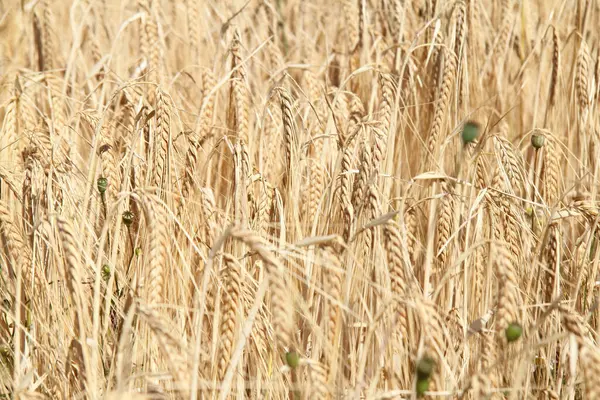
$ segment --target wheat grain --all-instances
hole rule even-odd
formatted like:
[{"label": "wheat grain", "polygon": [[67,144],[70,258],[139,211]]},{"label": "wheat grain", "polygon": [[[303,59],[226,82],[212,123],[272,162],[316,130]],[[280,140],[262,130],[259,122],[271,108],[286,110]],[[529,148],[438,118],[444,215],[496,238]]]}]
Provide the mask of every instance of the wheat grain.
[{"label": "wheat grain", "polygon": [[231,357],[232,349],[234,343],[237,321],[237,314],[240,312],[241,266],[237,260],[230,254],[223,254],[223,261],[225,265],[224,279],[224,291],[222,312],[223,316],[221,320],[220,331],[220,345],[218,371],[218,379],[222,380],[224,376]]},{"label": "wheat grain", "polygon": [[169,109],[167,96],[160,87],[157,87],[155,91],[156,105],[156,122],[155,147],[156,151],[154,160],[156,164],[154,168],[153,184],[161,189],[165,189],[166,179],[168,175],[168,150],[169,150],[171,118]]},{"label": "wheat grain", "polygon": [[169,243],[169,239],[165,224],[163,223],[167,217],[166,210],[160,205],[160,201],[155,195],[147,194],[143,194],[141,198],[149,237],[148,246],[148,264],[147,268],[148,272],[148,304],[153,305],[157,305],[161,303],[164,295],[163,290],[165,283],[165,272]]},{"label": "wheat grain", "polygon": [[546,251],[547,265],[547,272],[546,270],[547,277],[545,281],[546,294],[545,301],[549,303],[558,296],[560,287],[560,275],[561,271],[560,269],[561,261],[560,257],[561,253],[561,237],[560,226],[556,223],[549,225],[548,242],[548,246]]},{"label": "wheat grain", "polygon": [[[449,248],[449,242],[450,236],[453,230],[453,199],[451,193],[445,193],[439,205],[439,209],[436,227],[436,252],[439,262],[440,268],[443,268],[447,267]],[[442,187],[443,190],[447,192],[448,187]]]},{"label": "wheat grain", "polygon": [[353,207],[359,209],[363,207],[365,200],[365,194],[366,194],[370,176],[374,173],[373,167],[374,160],[370,145],[366,138],[363,138],[360,145],[359,162],[359,173],[352,185],[352,194],[351,198]]},{"label": "wheat grain", "polygon": [[249,118],[248,101],[246,91],[246,76],[245,67],[242,62],[242,58],[240,54],[240,36],[237,30],[234,33],[230,50],[232,55],[232,69],[234,69],[232,85],[232,89],[235,113],[235,129],[236,135],[244,144],[250,144],[249,139]]},{"label": "wheat grain", "polygon": [[[405,270],[405,263],[402,254],[402,239],[399,228],[395,222],[391,221],[384,226],[384,243],[386,250],[386,254],[390,276],[392,293],[395,297],[400,298],[405,294],[410,281],[407,277]],[[400,320],[401,335],[406,338],[408,334],[408,322],[406,312],[400,302],[397,299],[393,310],[393,315]]]},{"label": "wheat grain", "polygon": [[509,324],[520,321],[519,309],[521,300],[519,291],[518,280],[515,269],[513,256],[500,251],[495,258],[496,271],[498,278],[498,294],[496,318],[495,326],[499,336],[504,340],[505,338],[504,333]]},{"label": "wheat grain", "polygon": [[577,98],[579,109],[582,115],[587,112],[589,105],[589,91],[590,57],[589,50],[585,41],[583,39],[577,57],[576,89]]},{"label": "wheat grain", "polygon": [[553,45],[552,50],[553,50],[552,57],[552,68],[550,84],[549,91],[549,97],[548,101],[549,105],[553,106],[555,104],[556,96],[558,89],[558,79],[560,64],[560,44],[558,35],[555,28],[553,29],[552,44]]},{"label": "wheat grain", "polygon": [[449,50],[444,50],[442,59],[443,61],[443,67],[439,76],[437,97],[436,99],[432,124],[427,141],[427,158],[432,160],[430,163],[437,160],[440,137],[445,128],[445,123],[453,87],[456,77],[456,57],[454,53]]},{"label": "wheat grain", "polygon": [[284,153],[286,185],[291,186],[290,182],[292,174],[292,169],[297,161],[297,134],[293,115],[292,114],[292,99],[288,92],[283,89],[279,89],[280,102],[283,122],[283,133]]}]

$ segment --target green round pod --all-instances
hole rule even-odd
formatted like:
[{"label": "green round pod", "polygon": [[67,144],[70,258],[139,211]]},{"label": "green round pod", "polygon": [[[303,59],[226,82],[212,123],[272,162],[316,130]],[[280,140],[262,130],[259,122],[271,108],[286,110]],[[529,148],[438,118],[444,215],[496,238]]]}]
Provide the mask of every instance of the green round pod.
[{"label": "green round pod", "polygon": [[422,397],[425,393],[429,388],[430,383],[429,379],[418,379],[417,382],[416,386],[416,390],[418,397]]},{"label": "green round pod", "polygon": [[97,181],[97,188],[100,193],[100,194],[104,194],[106,192],[108,185],[108,181],[106,178],[102,177],[99,177]]},{"label": "green round pod", "polygon": [[533,134],[531,137],[531,142],[532,146],[536,149],[539,149],[543,147],[545,143],[545,136],[537,134]]},{"label": "green round pod", "polygon": [[506,338],[509,343],[513,342],[517,340],[522,336],[523,330],[522,326],[518,323],[516,322],[512,322],[514,323],[509,324],[505,331]]},{"label": "green round pod", "polygon": [[464,124],[461,136],[462,140],[465,145],[474,141],[478,137],[480,132],[480,128],[479,124],[473,121],[468,121]]},{"label": "green round pod", "polygon": [[285,356],[286,358],[286,362],[290,368],[294,369],[298,366],[300,361],[300,357],[297,352],[293,351],[288,351]]},{"label": "green round pod", "polygon": [[104,280],[107,281],[110,277],[111,270],[109,265],[105,264],[102,267],[102,275]]},{"label": "green round pod", "polygon": [[122,215],[122,220],[124,224],[128,227],[130,227],[131,226],[133,222],[135,217],[133,213],[130,211],[124,211]]},{"label": "green round pod", "polygon": [[428,379],[433,372],[435,365],[435,361],[430,357],[425,356],[417,362],[416,369],[418,379]]},{"label": "green round pod", "polygon": [[142,253],[142,249],[139,247],[137,247],[134,252],[135,252],[136,257],[137,256],[140,256]]}]

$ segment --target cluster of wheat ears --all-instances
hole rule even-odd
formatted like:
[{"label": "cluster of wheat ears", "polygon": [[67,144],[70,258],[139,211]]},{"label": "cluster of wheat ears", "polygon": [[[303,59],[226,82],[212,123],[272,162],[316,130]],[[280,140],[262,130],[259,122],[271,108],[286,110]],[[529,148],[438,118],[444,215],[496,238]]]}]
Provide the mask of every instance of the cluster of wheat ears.
[{"label": "cluster of wheat ears", "polygon": [[397,399],[436,398],[469,399],[600,399],[600,311],[598,298],[600,219],[596,204],[600,158],[600,61],[599,0],[213,0],[0,0],[0,398],[112,398]]}]

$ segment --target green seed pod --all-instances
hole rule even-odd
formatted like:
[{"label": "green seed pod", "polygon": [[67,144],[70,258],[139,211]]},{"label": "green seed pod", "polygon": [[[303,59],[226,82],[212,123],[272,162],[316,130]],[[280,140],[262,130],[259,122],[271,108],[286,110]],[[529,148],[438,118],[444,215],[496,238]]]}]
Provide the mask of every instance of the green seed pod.
[{"label": "green seed pod", "polygon": [[106,264],[102,266],[102,275],[104,280],[107,281],[109,280],[111,271],[109,265]]},{"label": "green seed pod", "polygon": [[544,146],[545,142],[545,137],[542,135],[537,134],[533,134],[531,137],[531,142],[532,146],[536,149],[539,149]]},{"label": "green seed pod", "polygon": [[419,360],[416,367],[417,375],[417,379],[428,379],[433,372],[435,365],[435,361],[430,357],[426,356]]},{"label": "green seed pod", "polygon": [[135,254],[136,256],[140,256],[142,253],[142,249],[139,247],[138,246],[135,250]]},{"label": "green seed pod", "polygon": [[124,224],[128,227],[130,227],[132,224],[134,220],[134,214],[130,211],[125,211],[122,215],[122,220]]},{"label": "green seed pod", "polygon": [[300,358],[297,352],[293,351],[291,351],[286,353],[285,358],[286,356],[286,361],[289,367],[293,369],[297,367],[299,364]]},{"label": "green seed pod", "polygon": [[463,144],[467,144],[473,142],[479,135],[480,128],[479,124],[473,121],[467,121],[464,125],[461,137],[462,137]]},{"label": "green seed pod", "polygon": [[509,343],[517,340],[522,336],[523,330],[522,326],[518,323],[517,322],[513,322],[506,328],[505,332],[506,338]]},{"label": "green seed pod", "polygon": [[417,381],[416,390],[418,397],[422,397],[429,388],[430,383],[429,379],[418,379]]},{"label": "green seed pod", "polygon": [[97,181],[97,187],[100,194],[104,194],[105,193],[107,189],[108,183],[107,179],[103,177],[99,177]]}]

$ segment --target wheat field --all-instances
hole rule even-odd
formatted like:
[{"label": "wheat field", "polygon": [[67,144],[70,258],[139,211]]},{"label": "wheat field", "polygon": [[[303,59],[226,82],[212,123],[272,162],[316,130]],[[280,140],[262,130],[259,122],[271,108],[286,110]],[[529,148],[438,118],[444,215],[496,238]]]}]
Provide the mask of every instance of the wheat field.
[{"label": "wheat field", "polygon": [[182,0],[0,0],[0,319],[0,398],[7,399],[482,399],[600,399],[599,218],[597,203],[600,173],[600,45],[598,0]]}]

